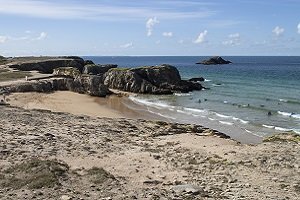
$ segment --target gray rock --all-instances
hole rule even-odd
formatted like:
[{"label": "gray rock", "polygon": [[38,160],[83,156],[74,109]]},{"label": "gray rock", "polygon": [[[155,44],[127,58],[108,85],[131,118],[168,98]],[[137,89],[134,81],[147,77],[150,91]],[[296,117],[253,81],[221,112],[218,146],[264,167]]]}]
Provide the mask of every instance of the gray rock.
[{"label": "gray rock", "polygon": [[190,193],[197,195],[196,194],[204,193],[204,190],[201,188],[197,186],[189,184],[184,184],[186,185],[177,185],[172,187],[171,190],[178,194],[185,193],[183,192]]},{"label": "gray rock", "polygon": [[84,66],[83,74],[87,74],[94,75],[103,74],[107,72],[109,70],[113,68],[117,68],[117,65],[112,64],[98,65],[93,64],[89,64]]},{"label": "gray rock", "polygon": [[198,83],[193,83],[195,82],[181,80],[178,70],[174,66],[168,65],[162,65],[160,66],[155,66],[135,68],[129,69],[121,68],[111,69],[104,74],[104,84],[108,86],[109,88],[121,90],[136,93],[166,94],[170,94],[176,91],[184,92],[188,92],[194,90],[201,90],[202,86]]},{"label": "gray rock", "polygon": [[35,58],[23,62],[10,64],[9,67],[23,71],[31,71],[36,70],[42,73],[49,73],[49,74],[53,73],[53,70],[60,67],[72,67],[77,69],[81,72],[82,72],[84,64],[84,60],[82,58],[76,57],[59,57],[55,58],[51,58],[42,60]]}]

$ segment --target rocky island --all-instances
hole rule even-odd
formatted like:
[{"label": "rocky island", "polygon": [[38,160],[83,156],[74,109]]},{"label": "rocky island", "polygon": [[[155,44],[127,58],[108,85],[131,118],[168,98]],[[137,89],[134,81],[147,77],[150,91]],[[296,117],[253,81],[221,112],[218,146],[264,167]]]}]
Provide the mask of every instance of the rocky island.
[{"label": "rocky island", "polygon": [[225,60],[221,57],[219,56],[215,56],[213,57],[209,58],[211,59],[200,61],[202,62],[197,62],[196,64],[210,65],[214,65],[229,64],[233,62]]},{"label": "rocky island", "polygon": [[[299,154],[300,144],[300,135],[290,133],[275,135],[264,139],[262,143],[253,145],[243,144],[218,131],[194,124],[184,124],[155,120],[97,117],[86,114],[72,114],[59,110],[29,109],[3,104],[0,108],[0,199],[6,200],[21,199],[58,199],[62,200],[83,199],[207,199],[296,199],[300,192],[300,158]],[[15,97],[6,94],[18,92],[37,92],[44,93],[67,90],[99,97],[107,96],[116,89],[128,92],[159,94],[167,94],[177,91],[185,92],[193,90],[201,90],[200,78],[188,81],[182,80],[176,68],[169,65],[136,68],[132,69],[119,68],[115,65],[98,65],[77,57],[43,58],[8,58],[3,60],[0,71],[0,92],[13,101]],[[83,105],[79,104],[74,108],[79,110]]]}]

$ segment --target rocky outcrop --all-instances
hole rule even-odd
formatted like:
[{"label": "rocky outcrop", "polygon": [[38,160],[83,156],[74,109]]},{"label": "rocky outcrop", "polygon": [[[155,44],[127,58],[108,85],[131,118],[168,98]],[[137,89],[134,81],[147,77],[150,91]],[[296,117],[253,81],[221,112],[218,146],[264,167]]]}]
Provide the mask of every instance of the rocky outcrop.
[{"label": "rocky outcrop", "polygon": [[196,64],[211,65],[225,64],[229,64],[233,62],[225,60],[223,58],[219,56],[214,56],[216,57],[211,57],[210,59],[201,61],[201,62],[196,63]]},{"label": "rocky outcrop", "polygon": [[198,83],[182,80],[178,71],[174,66],[168,65],[163,65],[159,66],[144,67],[128,69],[121,68],[111,69],[106,73],[104,75],[104,84],[108,86],[109,88],[121,90],[136,93],[166,94],[170,94],[176,91],[184,92],[188,92],[194,90],[201,90],[202,86]]},{"label": "rocky outcrop", "polygon": [[103,74],[107,72],[109,70],[113,68],[117,68],[117,65],[111,64],[99,65],[91,64],[87,64],[89,65],[85,65],[83,70],[83,74],[87,74],[94,75]]},{"label": "rocky outcrop", "polygon": [[202,77],[198,77],[200,78],[193,78],[189,79],[189,81],[196,82],[203,82],[206,80]]},{"label": "rocky outcrop", "polygon": [[84,65],[88,65],[93,64],[95,63],[91,60],[84,60]]},{"label": "rocky outcrop", "polygon": [[67,90],[79,93],[83,93],[88,94],[92,96],[105,97],[109,92],[108,88],[102,82],[102,77],[98,76],[81,76],[77,79],[69,78],[54,78],[43,80],[37,81],[33,81],[10,85],[1,89],[8,93],[23,92],[50,92],[62,90],[62,91]]},{"label": "rocky outcrop", "polygon": [[29,59],[23,62],[14,62],[10,64],[9,63],[9,67],[23,71],[31,71],[35,70],[40,72],[43,73],[49,73],[49,74],[53,73],[54,69],[61,67],[72,67],[78,69],[81,73],[83,70],[84,65],[84,61],[82,58],[76,57],[56,57],[58,58],[40,59]]},{"label": "rocky outcrop", "polygon": [[81,76],[81,74],[79,70],[75,68],[71,67],[62,67],[54,69],[53,74],[53,75],[58,76],[63,76],[72,78],[76,78],[80,76]]}]

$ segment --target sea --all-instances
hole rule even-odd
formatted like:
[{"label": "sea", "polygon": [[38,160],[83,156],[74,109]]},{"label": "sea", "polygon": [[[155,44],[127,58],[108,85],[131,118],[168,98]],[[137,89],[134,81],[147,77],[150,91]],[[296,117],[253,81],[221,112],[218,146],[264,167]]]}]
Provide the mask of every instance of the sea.
[{"label": "sea", "polygon": [[169,64],[175,66],[179,71],[182,79],[187,79],[201,77],[205,78],[205,81],[201,83],[206,89],[199,91],[195,91],[188,93],[176,93],[172,95],[133,95],[128,98],[136,104],[143,105],[146,111],[154,114],[173,122],[200,124],[220,131],[240,140],[244,139],[251,142],[259,141],[256,138],[262,138],[271,134],[290,131],[300,134],[300,57],[269,56],[224,56],[223,59],[232,61],[232,64],[224,65],[203,65],[194,63],[210,58],[206,56],[107,56],[94,57],[92,56],[85,56],[84,58],[89,59],[98,64],[116,64],[120,67],[129,67],[152,66],[163,64]]}]

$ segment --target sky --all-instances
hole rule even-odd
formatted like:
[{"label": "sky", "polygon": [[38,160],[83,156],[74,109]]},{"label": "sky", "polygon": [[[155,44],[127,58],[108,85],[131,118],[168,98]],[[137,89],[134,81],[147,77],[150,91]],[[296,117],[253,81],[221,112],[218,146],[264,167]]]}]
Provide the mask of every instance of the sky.
[{"label": "sky", "polygon": [[9,56],[71,55],[88,56],[149,56],[154,55],[161,56],[165,55],[176,56],[180,55],[187,56],[229,55],[238,56],[300,56],[300,0],[146,0],[8,0],[0,0],[0,55]]}]

